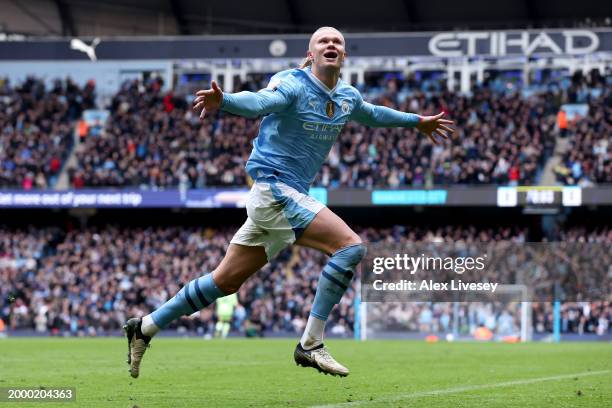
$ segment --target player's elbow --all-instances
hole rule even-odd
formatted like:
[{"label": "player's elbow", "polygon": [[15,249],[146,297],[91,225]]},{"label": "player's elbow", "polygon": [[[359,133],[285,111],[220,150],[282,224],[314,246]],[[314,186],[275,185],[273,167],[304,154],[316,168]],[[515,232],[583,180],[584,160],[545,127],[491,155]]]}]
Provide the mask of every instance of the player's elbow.
[{"label": "player's elbow", "polygon": [[253,119],[265,114],[265,109],[261,102],[257,100],[250,108],[245,110],[245,114],[242,116]]}]

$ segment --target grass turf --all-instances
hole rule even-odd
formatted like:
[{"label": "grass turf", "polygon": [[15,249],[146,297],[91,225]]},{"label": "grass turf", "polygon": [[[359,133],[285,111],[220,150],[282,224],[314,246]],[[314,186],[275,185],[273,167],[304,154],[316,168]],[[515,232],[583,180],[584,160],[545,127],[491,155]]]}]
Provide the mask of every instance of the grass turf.
[{"label": "grass turf", "polygon": [[[322,375],[313,369],[294,366],[292,355],[296,340],[243,340],[155,339],[144,357],[140,379],[131,379],[125,361],[127,347],[125,339],[115,338],[94,339],[12,338],[0,340],[0,387],[76,387],[77,403],[54,403],[48,406],[85,407],[298,407],[324,405],[382,407],[612,407],[612,345],[608,343],[514,344],[479,343],[428,343],[409,341],[328,341],[332,355],[351,369],[350,377],[340,378]],[[40,402],[0,403],[0,408],[41,407]]]}]

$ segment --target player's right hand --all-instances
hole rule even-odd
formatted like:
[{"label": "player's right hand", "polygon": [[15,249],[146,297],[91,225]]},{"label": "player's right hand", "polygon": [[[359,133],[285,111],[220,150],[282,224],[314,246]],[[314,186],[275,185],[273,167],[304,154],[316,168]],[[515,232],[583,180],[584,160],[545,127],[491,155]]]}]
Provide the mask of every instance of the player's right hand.
[{"label": "player's right hand", "polygon": [[223,97],[223,93],[221,89],[213,79],[211,84],[212,88],[205,90],[201,90],[196,92],[196,97],[193,103],[194,104],[193,108],[196,113],[199,113],[200,120],[203,120],[207,110],[216,109],[220,108]]}]

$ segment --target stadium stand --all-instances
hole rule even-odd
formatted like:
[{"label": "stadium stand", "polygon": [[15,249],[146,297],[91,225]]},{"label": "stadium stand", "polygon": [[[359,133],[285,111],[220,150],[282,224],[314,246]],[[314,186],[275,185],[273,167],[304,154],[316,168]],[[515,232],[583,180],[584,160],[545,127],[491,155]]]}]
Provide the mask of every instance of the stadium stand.
[{"label": "stadium stand", "polygon": [[[410,80],[398,85],[394,79],[384,82],[384,91],[371,92],[373,102],[408,111],[431,112],[443,110],[458,121],[459,137],[452,144],[436,146],[409,129],[369,129],[355,123],[348,123],[314,184],[325,187],[418,186],[464,184],[535,184],[545,162],[552,155],[558,130],[556,123],[558,111],[562,103],[573,100],[574,91],[560,88],[525,96],[519,92],[507,94],[486,88],[476,89],[471,97],[445,91],[433,93],[410,90]],[[73,186],[137,186],[154,189],[181,186],[188,188],[246,185],[246,175],[243,169],[250,150],[250,142],[257,134],[258,121],[222,114],[201,125],[183,98],[171,93],[164,95],[160,93],[160,78],[147,83],[128,82],[113,99],[110,108],[112,115],[104,135],[87,139],[78,149],[77,167],[71,170]],[[593,104],[599,106],[610,95],[607,89]],[[238,84],[236,89],[252,89],[258,85],[252,81],[244,85]],[[602,126],[589,123],[581,127],[586,131]]]},{"label": "stadium stand", "polygon": [[[441,90],[433,85],[417,85],[413,79],[387,75],[377,80],[369,79],[361,91],[373,102],[408,111],[431,112],[443,110],[458,121],[459,137],[450,144],[436,146],[410,129],[369,129],[355,123],[349,123],[338,139],[314,185],[325,187],[420,186],[470,184],[535,185],[546,162],[552,155],[559,134],[568,138],[569,146],[555,171],[558,180],[566,184],[587,185],[612,181],[609,154],[611,85],[599,76],[588,81],[579,75],[568,81],[540,84],[536,92],[519,89],[509,93],[492,80],[468,96]],[[112,98],[108,107],[111,113],[104,132],[86,135],[75,148],[76,164],[68,169],[71,187],[202,188],[213,186],[245,186],[248,182],[243,166],[251,150],[250,142],[257,135],[258,121],[221,114],[202,124],[190,109],[189,96],[162,92],[163,82],[159,77],[146,82],[128,81]],[[52,89],[45,89],[42,81],[33,78],[14,88],[5,81],[2,85],[2,161],[1,186],[27,189],[52,187],[73,147],[72,133],[82,112],[95,107],[95,85],[92,81],[81,89],[69,81],[56,81]],[[570,122],[569,128],[559,126],[558,110],[564,103],[588,103],[589,115]],[[235,90],[255,90],[266,82],[265,76],[257,76],[244,83],[237,83]]]},{"label": "stadium stand", "polygon": [[75,122],[81,115],[82,111],[93,107],[95,98],[95,85],[92,81],[82,88],[69,80],[56,80],[51,88],[47,89],[43,81],[35,78],[30,78],[21,84],[12,85],[6,80],[0,80],[0,187],[20,187],[26,190],[34,188],[46,188],[54,185],[73,144],[72,134]]},{"label": "stadium stand", "polygon": [[[0,228],[0,279],[5,282],[0,289],[0,315],[11,329],[28,329],[55,335],[93,336],[116,333],[127,316],[145,314],[162,304],[179,289],[178,285],[215,268],[222,256],[234,230],[172,226],[143,228],[108,226],[68,230],[55,227],[37,228]],[[327,258],[317,251],[296,247],[287,250],[244,284],[239,293],[240,306],[235,310],[233,331],[245,333],[255,325],[260,333],[298,333],[302,330],[309,312],[320,271],[325,264]],[[494,242],[502,240],[520,243],[529,239],[528,230],[519,228],[485,228],[450,226],[439,228],[411,228],[396,226],[389,228],[357,228],[358,233],[368,242],[402,243],[417,242]],[[380,303],[387,327],[400,326],[410,332],[447,332],[454,313],[449,303],[416,302],[403,304]],[[459,325],[462,333],[472,333],[477,327],[485,326],[500,336],[512,332],[517,326],[516,310],[503,304],[473,302],[461,304]],[[563,306],[563,330],[567,333],[608,333],[612,319],[612,305],[605,302],[565,302]],[[354,327],[354,286],[332,313],[328,330],[335,335],[350,336]],[[170,327],[191,334],[212,335],[216,316],[213,308],[206,308],[195,318],[184,318]],[[572,228],[561,233],[563,240],[612,243],[612,230],[604,228],[588,231],[583,228]],[[552,331],[552,312],[547,305],[534,303],[533,328],[536,333]]]},{"label": "stadium stand", "polygon": [[602,183],[612,183],[612,160],[610,152],[612,148],[612,88],[610,84],[604,85],[603,79],[591,88],[587,88],[587,84],[580,82],[572,90],[570,100],[588,104],[588,115],[576,119],[566,131],[569,142],[569,146],[563,157],[562,163],[556,168],[557,180],[568,185],[591,186]]}]

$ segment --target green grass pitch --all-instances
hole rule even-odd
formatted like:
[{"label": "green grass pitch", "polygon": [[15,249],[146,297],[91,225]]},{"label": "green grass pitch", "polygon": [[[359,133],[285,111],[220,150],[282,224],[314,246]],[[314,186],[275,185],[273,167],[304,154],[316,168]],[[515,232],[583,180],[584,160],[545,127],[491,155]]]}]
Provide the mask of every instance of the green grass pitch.
[{"label": "green grass pitch", "polygon": [[144,358],[140,379],[130,379],[125,362],[127,346],[124,338],[76,339],[38,339],[10,338],[0,341],[0,387],[76,387],[77,401],[70,403],[0,403],[0,408],[51,407],[289,407],[323,406],[336,407],[612,407],[612,343],[513,344],[479,343],[428,343],[412,341],[328,341],[332,355],[351,369],[350,377],[340,378],[323,375],[310,368],[296,367],[292,355],[296,340],[245,340],[155,339]]}]

